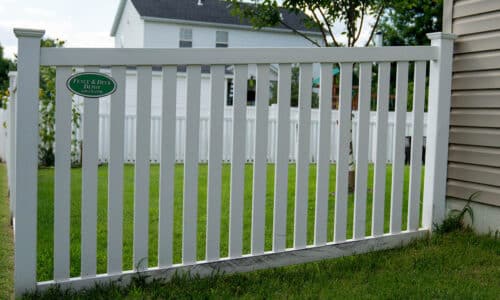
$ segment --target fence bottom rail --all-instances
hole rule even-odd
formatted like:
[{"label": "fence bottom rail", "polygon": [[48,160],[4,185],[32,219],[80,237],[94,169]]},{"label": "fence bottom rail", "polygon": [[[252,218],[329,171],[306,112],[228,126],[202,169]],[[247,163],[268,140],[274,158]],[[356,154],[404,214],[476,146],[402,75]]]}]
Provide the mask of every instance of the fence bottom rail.
[{"label": "fence bottom rail", "polygon": [[64,290],[71,289],[77,290],[94,286],[98,284],[104,284],[115,283],[121,285],[128,285],[134,277],[145,276],[149,282],[154,279],[171,280],[175,275],[185,274],[206,277],[218,274],[228,274],[248,272],[324,260],[401,247],[408,244],[417,239],[425,237],[429,232],[426,228],[415,231],[408,231],[397,234],[387,234],[375,237],[369,237],[358,240],[350,240],[340,243],[329,243],[323,246],[312,246],[302,249],[288,249],[282,252],[267,252],[261,255],[245,255],[239,258],[225,258],[215,261],[202,261],[189,265],[180,264],[164,268],[150,268],[142,272],[128,271],[118,274],[105,274],[84,278],[78,277],[60,281],[47,281],[37,283],[37,288],[40,292],[56,286]]}]

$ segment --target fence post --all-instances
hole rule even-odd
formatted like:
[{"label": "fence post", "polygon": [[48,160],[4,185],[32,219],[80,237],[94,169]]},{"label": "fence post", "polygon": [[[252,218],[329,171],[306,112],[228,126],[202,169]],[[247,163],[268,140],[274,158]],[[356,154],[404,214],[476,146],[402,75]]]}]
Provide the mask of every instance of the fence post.
[{"label": "fence post", "polygon": [[40,41],[44,34],[44,31],[25,29],[13,29],[18,41],[18,75],[16,113],[15,119],[16,125],[14,139],[16,144],[15,181],[14,191],[15,195],[15,211],[14,236],[15,244],[15,267],[14,271],[15,293],[17,297],[30,290],[34,290],[36,286],[37,204],[37,200],[38,132],[38,106],[40,55]]},{"label": "fence post", "polygon": [[8,147],[7,165],[8,173],[8,179],[10,202],[10,206],[11,222],[13,223],[14,214],[15,208],[15,195],[14,191],[15,177],[15,143],[14,139],[15,135],[15,111],[17,87],[17,72],[9,72],[9,88],[8,117],[8,135],[7,133]]},{"label": "fence post", "polygon": [[455,35],[443,33],[431,33],[426,36],[431,40],[431,46],[438,48],[438,58],[430,61],[430,76],[428,110],[428,120],[425,177],[422,224],[423,228],[431,230],[434,224],[439,224],[445,219],[445,204],[447,172],[449,128],[451,93],[452,70],[453,50],[453,46]]}]

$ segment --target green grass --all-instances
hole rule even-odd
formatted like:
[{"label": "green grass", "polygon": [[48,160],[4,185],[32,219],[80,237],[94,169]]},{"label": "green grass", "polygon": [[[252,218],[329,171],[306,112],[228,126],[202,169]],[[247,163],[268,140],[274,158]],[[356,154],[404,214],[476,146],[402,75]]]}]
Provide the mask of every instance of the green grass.
[{"label": "green grass", "polygon": [[122,288],[115,285],[101,286],[80,292],[51,290],[44,294],[28,295],[26,299],[165,299],[173,298],[202,299],[229,299],[233,298],[254,299],[289,299],[458,299],[497,299],[500,294],[500,239],[487,236],[478,236],[470,231],[459,231],[444,235],[438,235],[415,242],[404,248],[371,253],[325,261],[228,276],[215,276],[203,279],[195,278],[176,278],[169,282],[157,281],[145,283],[144,278],[138,278],[129,286]]},{"label": "green grass", "polygon": [[[53,205],[54,169],[41,169],[39,173],[38,238],[38,264],[37,277],[38,281],[52,280],[53,270]],[[72,277],[80,275],[81,181],[81,169],[71,169],[71,239],[70,272]],[[98,168],[98,212],[97,269],[98,273],[106,273],[107,244],[107,165]],[[133,197],[134,165],[125,165],[124,186],[123,266],[125,270],[132,269],[133,233]],[[159,169],[158,165],[151,165],[149,241],[149,266],[157,266],[158,202],[158,189]],[[182,229],[182,207],[183,165],[175,165],[174,238],[174,263],[181,263]],[[204,259],[205,251],[206,206],[207,190],[207,165],[201,164],[199,171],[198,233],[197,250],[198,259]],[[230,165],[223,165],[222,174],[221,257],[227,256],[228,249],[230,173]],[[251,210],[253,165],[247,164],[245,170],[244,215],[243,252],[250,253]],[[274,165],[268,165],[265,236],[265,249],[271,250],[272,242]],[[287,247],[293,246],[293,220],[295,185],[295,165],[291,164],[289,168],[289,194],[287,224]],[[313,243],[315,202],[316,165],[311,164],[309,186],[308,227],[308,243]],[[367,223],[366,232],[369,236],[371,230],[371,212],[373,173],[373,167],[369,166],[369,185],[367,209]],[[385,229],[388,233],[390,204],[391,165],[387,169],[387,188],[385,210]],[[329,200],[328,238],[333,241],[334,198],[331,193]],[[405,181],[403,213],[403,229],[406,228],[408,176],[409,167],[405,167]],[[348,204],[348,237],[352,236],[353,213],[354,203],[352,194],[350,194]],[[331,165],[330,192],[333,193],[335,186],[335,166]]]},{"label": "green grass", "polygon": [[0,299],[9,299],[13,292],[13,271],[14,267],[13,246],[12,228],[10,225],[10,214],[8,198],[7,178],[6,173],[6,167],[4,164],[0,164]]}]

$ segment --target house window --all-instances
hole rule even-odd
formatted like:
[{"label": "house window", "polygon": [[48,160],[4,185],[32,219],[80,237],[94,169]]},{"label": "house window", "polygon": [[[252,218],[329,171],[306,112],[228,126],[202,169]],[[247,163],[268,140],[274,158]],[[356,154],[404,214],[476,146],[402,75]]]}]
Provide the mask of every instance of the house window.
[{"label": "house window", "polygon": [[182,48],[192,48],[192,29],[188,28],[181,28],[180,31],[179,47]]},{"label": "house window", "polygon": [[222,31],[216,31],[216,48],[227,48],[228,46],[228,32]]}]

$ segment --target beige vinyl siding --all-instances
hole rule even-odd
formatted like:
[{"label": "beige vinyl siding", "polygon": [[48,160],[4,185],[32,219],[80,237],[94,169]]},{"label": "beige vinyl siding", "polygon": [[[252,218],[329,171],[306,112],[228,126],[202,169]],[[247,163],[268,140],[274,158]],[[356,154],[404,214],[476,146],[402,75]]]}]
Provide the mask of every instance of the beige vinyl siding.
[{"label": "beige vinyl siding", "polygon": [[452,89],[452,104],[450,120],[450,136],[447,196],[457,198],[466,199],[476,192],[480,192],[475,197],[474,201],[496,206],[500,206],[500,0],[445,0],[444,23],[444,31],[449,30],[458,35],[455,45],[454,63]]}]

